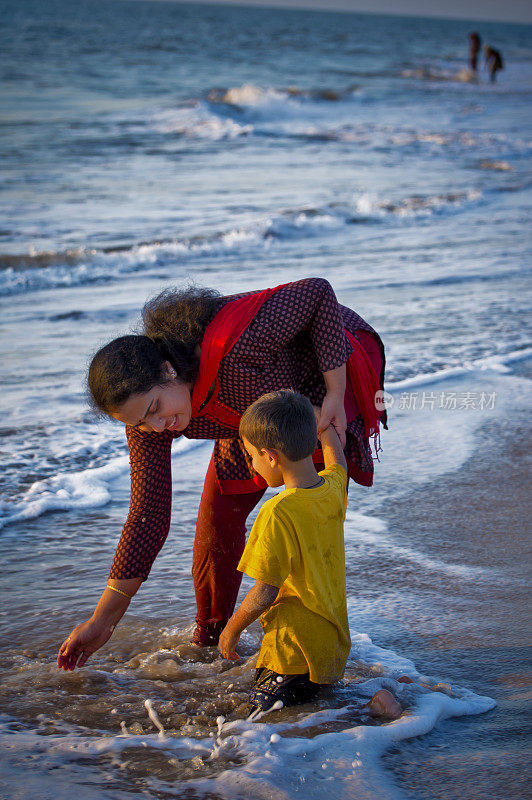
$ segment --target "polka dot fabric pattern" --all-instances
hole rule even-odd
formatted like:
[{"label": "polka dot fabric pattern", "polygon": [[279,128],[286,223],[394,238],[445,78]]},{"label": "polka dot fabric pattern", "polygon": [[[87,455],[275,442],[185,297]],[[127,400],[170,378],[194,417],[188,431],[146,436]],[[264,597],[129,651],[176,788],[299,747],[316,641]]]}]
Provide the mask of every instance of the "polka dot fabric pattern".
[{"label": "polka dot fabric pattern", "polygon": [[[218,402],[240,413],[265,392],[287,388],[306,394],[315,405],[321,405],[326,391],[322,372],[336,368],[347,361],[352,349],[347,340],[344,329],[356,335],[359,330],[371,334],[384,358],[383,346],[376,332],[354,311],[338,304],[333,290],[327,280],[312,278],[287,284],[266,301],[238,341],[222,361],[218,373],[219,387]],[[170,521],[171,497],[170,453],[172,440],[181,434],[168,433],[146,433],[130,428],[127,433],[131,464],[131,502],[129,514],[117,549],[110,576],[114,578],[146,577],[168,533]],[[182,434],[189,439],[215,439],[213,456],[217,479],[224,493],[256,491],[257,487],[249,484],[254,474],[237,431],[207,416],[193,418]],[[351,467],[350,474],[359,484],[372,485],[373,462],[361,415],[348,421],[345,453]],[[244,295],[223,298],[220,308],[226,303]]]},{"label": "polka dot fabric pattern", "polygon": [[110,573],[110,578],[121,579],[136,577],[147,578],[152,565],[166,538],[170,526],[171,504],[171,469],[170,460],[172,437],[169,433],[150,433],[139,436],[140,431],[128,427],[127,434],[130,456],[131,488],[130,510],[114,558]]}]

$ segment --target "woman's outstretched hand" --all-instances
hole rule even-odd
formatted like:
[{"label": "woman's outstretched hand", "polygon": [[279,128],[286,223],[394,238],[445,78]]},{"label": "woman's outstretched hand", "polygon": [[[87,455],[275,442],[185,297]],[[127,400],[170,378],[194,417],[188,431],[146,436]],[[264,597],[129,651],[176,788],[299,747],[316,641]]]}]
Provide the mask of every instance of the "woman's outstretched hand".
[{"label": "woman's outstretched hand", "polygon": [[347,425],[346,414],[344,404],[344,397],[331,393],[327,393],[324,399],[317,425],[319,436],[330,424],[334,427],[337,433],[343,449],[346,444],[346,429]]},{"label": "woman's outstretched hand", "polygon": [[60,647],[57,660],[57,667],[66,671],[72,671],[77,667],[82,667],[92,655],[108,641],[112,634],[114,628],[102,620],[95,621],[91,619],[75,627],[69,636]]},{"label": "woman's outstretched hand", "polygon": [[76,667],[82,667],[93,654],[107,642],[127,609],[132,598],[142,583],[142,578],[133,578],[120,580],[115,579],[105,588],[93,614],[89,620],[75,627],[68,638],[64,641],[59,650],[57,661],[58,668],[68,671],[73,671]]}]

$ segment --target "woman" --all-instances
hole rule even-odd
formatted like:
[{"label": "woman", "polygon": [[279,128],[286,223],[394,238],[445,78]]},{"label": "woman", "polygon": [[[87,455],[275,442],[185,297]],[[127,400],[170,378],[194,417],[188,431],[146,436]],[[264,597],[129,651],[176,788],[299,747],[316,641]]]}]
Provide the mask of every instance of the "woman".
[{"label": "woman", "polygon": [[[212,290],[192,289],[180,292],[165,291],[143,308],[144,335],[119,337],[101,349],[91,362],[88,380],[92,401],[97,410],[125,424],[130,454],[131,470],[131,505],[105,589],[91,618],[74,629],[59,650],[58,667],[68,670],[83,666],[89,657],[107,641],[149,571],[166,538],[170,523],[171,491],[170,453],[172,441],[179,436],[215,440],[198,513],[192,568],[198,613],[192,641],[199,645],[216,645],[221,631],[233,611],[242,576],[236,569],[245,541],[245,520],[263,495],[266,483],[254,472],[238,435],[239,416],[256,398],[273,389],[292,388],[308,396],[312,403],[321,407],[320,430],[333,423],[345,448],[350,477],[362,485],[372,485],[373,465],[368,437],[378,435],[379,422],[384,422],[384,413],[375,408],[375,392],[383,387],[384,349],[378,334],[352,310],[339,305],[328,281],[314,278],[302,280],[260,292],[222,297]],[[321,452],[316,451],[315,460],[319,465]]]}]

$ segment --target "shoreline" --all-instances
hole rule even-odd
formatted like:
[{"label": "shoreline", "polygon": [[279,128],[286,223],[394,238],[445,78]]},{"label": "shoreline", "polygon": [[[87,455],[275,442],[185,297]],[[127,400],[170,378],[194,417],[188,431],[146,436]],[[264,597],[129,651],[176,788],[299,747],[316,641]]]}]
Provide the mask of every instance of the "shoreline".
[{"label": "shoreline", "polygon": [[[383,515],[399,540],[402,531],[410,545],[414,529],[423,547],[438,559],[462,557],[472,566],[493,570],[493,581],[454,581],[451,594],[447,593],[448,586],[434,587],[440,601],[441,616],[430,633],[430,621],[409,617],[396,640],[386,644],[413,659],[420,671],[446,677],[498,702],[495,709],[481,716],[447,720],[422,739],[407,742],[384,755],[382,764],[402,791],[416,800],[461,800],[465,798],[519,800],[527,794],[525,767],[527,761],[525,704],[530,695],[531,680],[526,637],[528,611],[526,540],[527,524],[532,515],[527,468],[532,427],[527,411],[523,408],[509,426],[504,420],[491,421],[483,430],[476,451],[456,473],[448,474],[392,503]],[[518,374],[531,378],[529,365],[522,365]]]}]

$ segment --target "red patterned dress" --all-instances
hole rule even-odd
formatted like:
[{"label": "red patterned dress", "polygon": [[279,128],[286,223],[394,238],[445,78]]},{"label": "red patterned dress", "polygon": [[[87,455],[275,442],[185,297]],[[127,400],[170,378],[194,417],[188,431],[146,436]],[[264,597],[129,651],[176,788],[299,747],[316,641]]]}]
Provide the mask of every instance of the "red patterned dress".
[{"label": "red patterned dress", "polygon": [[[245,543],[245,519],[264,493],[253,480],[253,470],[236,428],[228,427],[207,416],[193,417],[183,432],[150,433],[127,427],[131,469],[131,499],[129,512],[114,558],[109,577],[119,579],[146,577],[169,532],[171,505],[171,469],[170,456],[172,441],[181,435],[191,439],[213,439],[215,443],[200,505],[194,549],[193,572],[198,610],[195,640],[204,644],[215,644],[220,632],[233,610],[242,576],[235,570]],[[344,330],[354,334],[366,351],[382,383],[384,371],[384,349],[378,334],[354,311],[338,304],[333,289],[325,279],[311,278],[287,284],[276,291],[263,305],[231,350],[222,360],[218,372],[219,391],[216,402],[240,413],[265,392],[288,388],[301,392],[316,405],[321,405],[326,392],[322,373],[345,364],[352,350]],[[372,485],[373,462],[361,415],[351,414],[347,426],[345,451],[350,477],[364,485]],[[228,303],[243,295],[221,297],[215,313]]]}]

